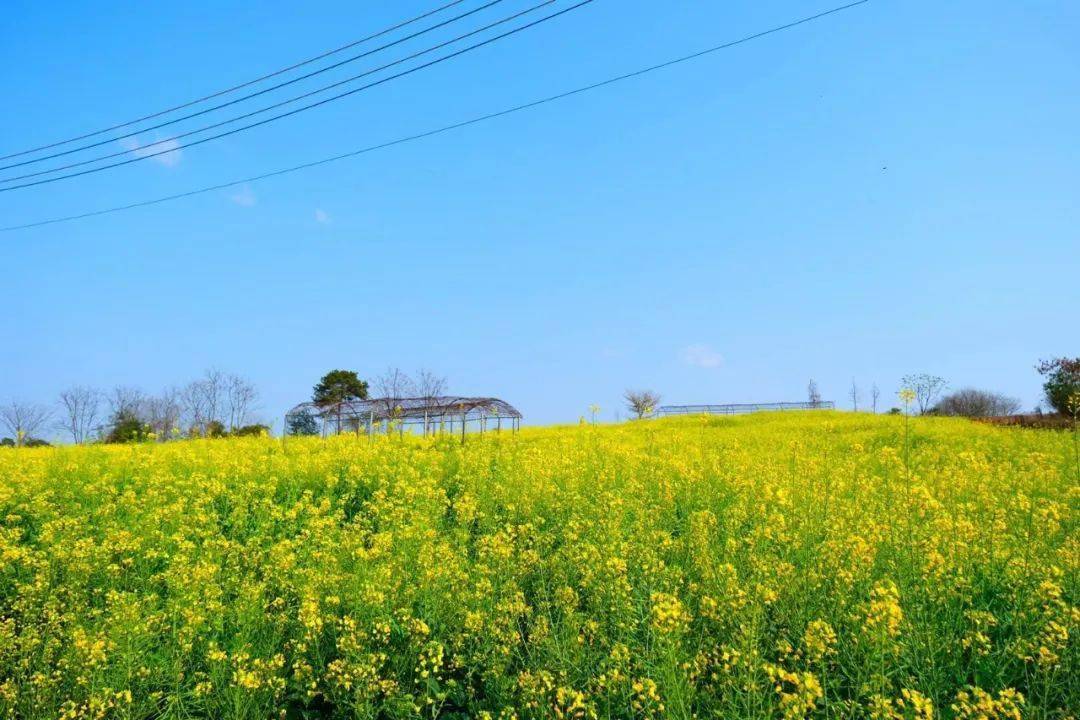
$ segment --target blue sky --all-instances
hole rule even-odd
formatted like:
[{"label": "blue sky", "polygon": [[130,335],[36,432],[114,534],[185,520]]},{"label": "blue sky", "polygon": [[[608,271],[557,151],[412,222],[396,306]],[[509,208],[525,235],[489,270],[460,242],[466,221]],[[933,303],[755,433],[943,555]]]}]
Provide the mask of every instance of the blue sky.
[{"label": "blue sky", "polygon": [[[1037,358],[1077,352],[1080,261],[1080,45],[1080,6],[1069,2],[873,1],[854,10],[672,69],[515,116],[290,176],[104,217],[1,235],[4,281],[0,286],[0,395],[48,403],[69,383],[137,385],[149,391],[188,380],[210,365],[246,374],[263,390],[262,416],[275,421],[328,369],[346,366],[370,377],[390,365],[439,370],[456,393],[496,395],[515,403],[532,423],[574,421],[596,402],[610,420],[626,387],[652,387],[673,403],[801,400],[812,376],[826,398],[844,402],[853,377],[867,394],[876,381],[888,403],[906,372],[924,371],[1020,397],[1029,408],[1039,401]],[[555,22],[428,71],[266,127],[114,171],[0,195],[0,226],[141,200],[264,172],[425,130],[606,78],[825,10],[830,3],[600,0]],[[37,3],[13,0],[0,21],[0,81],[7,106],[0,116],[0,154],[79,134],[205,94],[352,40],[433,6],[435,2]]]}]

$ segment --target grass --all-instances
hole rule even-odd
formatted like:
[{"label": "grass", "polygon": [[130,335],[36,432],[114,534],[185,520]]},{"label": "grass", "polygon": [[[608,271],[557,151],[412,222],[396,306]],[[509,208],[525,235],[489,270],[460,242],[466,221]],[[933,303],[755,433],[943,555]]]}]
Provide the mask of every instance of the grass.
[{"label": "grass", "polygon": [[907,436],[901,418],[831,413],[787,413],[730,418],[698,418],[532,430],[459,441],[410,438],[244,439],[83,448],[0,450],[0,716],[16,718],[540,717],[563,718],[698,717],[1067,718],[1080,709],[1077,651],[1080,548],[1076,522],[1080,493],[1071,437],[1063,433],[1008,430],[949,419],[913,419]]}]

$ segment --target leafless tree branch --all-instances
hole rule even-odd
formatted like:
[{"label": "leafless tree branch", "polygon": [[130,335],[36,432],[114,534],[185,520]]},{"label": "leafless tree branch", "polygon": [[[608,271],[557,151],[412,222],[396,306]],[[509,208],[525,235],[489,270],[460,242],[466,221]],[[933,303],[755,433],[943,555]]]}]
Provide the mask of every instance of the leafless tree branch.
[{"label": "leafless tree branch", "polygon": [[660,394],[647,390],[641,390],[637,391],[628,389],[624,393],[624,398],[627,404],[628,409],[635,414],[638,420],[653,413],[659,405],[661,398]]},{"label": "leafless tree branch", "polygon": [[0,422],[14,437],[15,444],[20,446],[26,443],[51,418],[51,411],[47,408],[40,405],[12,400],[0,407]]},{"label": "leafless tree branch", "polygon": [[401,400],[415,396],[417,392],[415,383],[408,375],[398,368],[394,367],[388,369],[374,380],[374,385],[378,395],[386,407],[386,412],[389,417],[394,417],[396,408],[401,405]]},{"label": "leafless tree branch", "polygon": [[74,443],[82,444],[88,439],[98,419],[102,397],[100,392],[96,389],[84,386],[74,386],[60,393],[58,401],[62,411],[62,419],[58,424],[61,429],[69,435]]}]

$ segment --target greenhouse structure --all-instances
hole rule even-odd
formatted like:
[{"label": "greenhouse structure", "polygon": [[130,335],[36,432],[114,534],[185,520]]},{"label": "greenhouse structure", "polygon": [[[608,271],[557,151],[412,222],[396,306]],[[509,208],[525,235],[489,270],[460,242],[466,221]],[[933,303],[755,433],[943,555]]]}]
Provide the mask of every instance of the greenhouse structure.
[{"label": "greenhouse structure", "polygon": [[424,434],[459,433],[463,436],[468,429],[482,433],[489,431],[500,432],[505,429],[515,432],[520,428],[521,413],[510,404],[497,398],[438,396],[439,397],[383,398],[344,401],[330,404],[303,403],[291,409],[285,416],[285,430],[301,427],[307,428],[306,432],[296,434],[318,434],[322,436],[347,432],[355,434],[398,431],[403,434],[406,429]]}]

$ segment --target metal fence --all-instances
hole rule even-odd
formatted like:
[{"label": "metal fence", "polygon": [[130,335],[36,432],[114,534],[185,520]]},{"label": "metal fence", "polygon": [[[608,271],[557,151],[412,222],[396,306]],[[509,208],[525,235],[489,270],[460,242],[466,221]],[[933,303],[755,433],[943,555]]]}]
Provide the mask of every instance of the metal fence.
[{"label": "metal fence", "polygon": [[830,401],[812,402],[749,403],[740,404],[700,405],[669,405],[660,407],[654,412],[656,416],[693,415],[700,414],[731,415],[759,412],[799,410],[830,410],[835,408],[835,403]]}]

